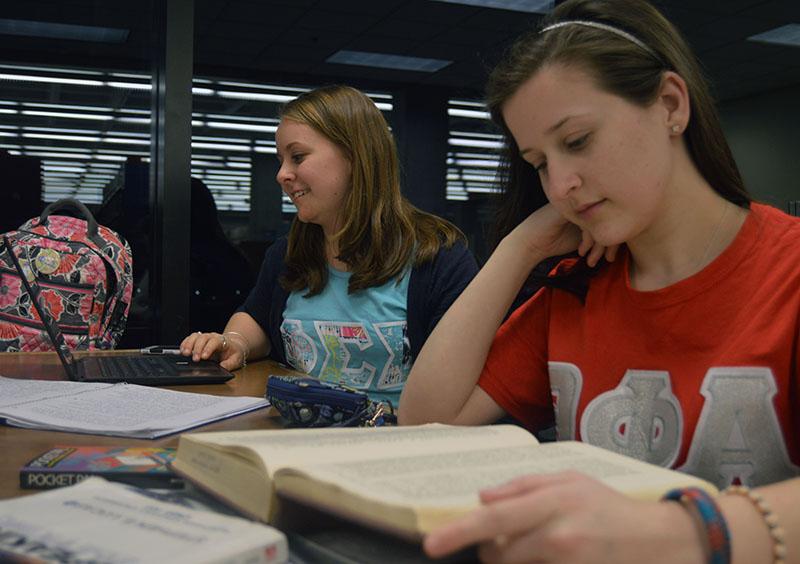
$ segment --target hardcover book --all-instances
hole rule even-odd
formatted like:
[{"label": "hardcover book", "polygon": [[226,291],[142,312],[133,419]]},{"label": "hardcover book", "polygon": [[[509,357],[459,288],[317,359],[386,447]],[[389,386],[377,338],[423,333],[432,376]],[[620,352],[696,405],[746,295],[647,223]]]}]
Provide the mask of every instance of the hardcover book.
[{"label": "hardcover book", "polygon": [[145,488],[177,488],[183,486],[183,480],[173,473],[168,465],[174,458],[176,449],[164,447],[114,447],[92,446],[56,446],[33,459],[20,469],[20,487],[24,489],[48,489],[72,485],[90,476],[101,476],[111,481],[120,482]]},{"label": "hardcover book", "polygon": [[281,505],[290,499],[414,541],[433,529],[479,506],[478,491],[526,474],[543,474],[571,470],[581,471],[630,496],[642,499],[658,499],[671,488],[697,486],[716,494],[716,488],[706,481],[580,442],[569,441],[539,444],[535,437],[520,427],[505,425],[471,427],[434,425],[369,428],[337,428],[195,433],[181,435],[173,468],[192,482],[252,517],[267,522],[281,521]]}]

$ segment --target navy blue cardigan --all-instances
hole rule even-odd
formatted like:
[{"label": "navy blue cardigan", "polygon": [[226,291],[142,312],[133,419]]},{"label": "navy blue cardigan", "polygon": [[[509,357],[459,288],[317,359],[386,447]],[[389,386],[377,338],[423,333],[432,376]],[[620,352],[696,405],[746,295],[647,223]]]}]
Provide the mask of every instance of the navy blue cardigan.
[{"label": "navy blue cardigan", "polygon": [[[448,248],[442,247],[434,259],[412,269],[407,294],[407,327],[412,357],[416,359],[424,343],[439,320],[476,274],[478,269],[475,258],[461,241]],[[285,353],[280,332],[280,328],[289,293],[278,282],[285,269],[285,257],[288,241],[284,236],[268,247],[256,284],[239,310],[249,314],[261,327],[269,338],[271,349],[269,357],[286,365]]]}]

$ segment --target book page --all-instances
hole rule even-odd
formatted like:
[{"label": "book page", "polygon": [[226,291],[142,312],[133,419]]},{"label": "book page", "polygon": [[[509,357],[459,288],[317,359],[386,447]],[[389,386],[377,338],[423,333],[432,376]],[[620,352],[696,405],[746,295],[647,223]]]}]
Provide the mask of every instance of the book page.
[{"label": "book page", "polygon": [[538,443],[531,434],[519,427],[507,425],[476,427],[451,426],[432,424],[419,426],[367,428],[337,428],[198,433],[184,434],[180,438],[177,456],[172,466],[179,473],[234,505],[242,512],[267,522],[271,520],[275,509],[271,478],[278,469],[296,465],[355,460],[365,461],[389,457],[394,458],[495,446],[534,446]]},{"label": "book page", "polygon": [[184,507],[149,497],[141,491],[97,478],[89,478],[78,485],[0,502],[0,554],[9,553],[68,562],[160,562],[185,563],[229,561],[250,562],[284,562],[289,558],[285,536],[274,528],[235,517]]},{"label": "book page", "polygon": [[652,495],[660,498],[661,490],[678,481],[700,481],[691,476],[643,462],[583,443],[569,441],[541,444],[536,449],[524,446],[492,448],[369,460],[357,460],[305,465],[300,468],[302,472],[317,479],[334,482],[365,494],[400,503],[409,503],[420,506],[467,505],[477,503],[479,490],[504,483],[514,478],[529,474],[549,474],[571,470],[578,471],[595,478],[620,491],[638,492],[650,486],[659,488]]},{"label": "book page", "polygon": [[[114,385],[64,382],[49,382],[18,380],[10,386],[4,378],[0,383],[0,397],[6,398],[4,407],[0,407],[0,415],[11,425],[29,428],[61,430],[73,432],[145,438],[154,438],[255,409],[268,406],[268,402],[262,398],[216,396],[119,383]],[[7,394],[12,394],[21,401],[9,400]],[[60,384],[73,384],[67,388]]]},{"label": "book page", "polygon": [[402,515],[401,509],[411,509],[419,521],[415,526],[422,531],[479,505],[478,491],[504,483],[514,478],[530,474],[549,474],[571,470],[581,472],[633,497],[656,500],[671,488],[695,485],[714,493],[715,488],[710,484],[692,476],[646,463],[584,443],[575,442],[543,443],[534,449],[528,446],[486,448],[424,454],[407,457],[393,457],[311,464],[279,470],[274,479],[276,489],[293,497],[334,509],[339,507],[350,513],[383,517],[390,521],[393,515]]},{"label": "book page", "polygon": [[243,456],[258,457],[271,473],[282,467],[310,463],[407,457],[415,455],[517,446],[535,446],[539,442],[527,431],[514,425],[496,425],[472,427],[430,424],[428,425],[395,427],[302,429],[232,432],[194,433],[180,438],[239,453]]}]

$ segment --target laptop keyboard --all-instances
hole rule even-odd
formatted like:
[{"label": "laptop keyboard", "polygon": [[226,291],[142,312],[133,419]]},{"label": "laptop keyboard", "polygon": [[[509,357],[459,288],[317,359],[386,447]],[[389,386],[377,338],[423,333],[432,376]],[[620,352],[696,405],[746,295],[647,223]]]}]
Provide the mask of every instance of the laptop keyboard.
[{"label": "laptop keyboard", "polygon": [[188,358],[176,356],[153,356],[126,355],[122,356],[87,356],[79,359],[79,365],[76,369],[74,379],[78,381],[115,383],[120,382],[152,386],[192,384],[213,384],[225,382],[233,378],[232,374],[220,368],[216,362],[208,361],[191,362]]},{"label": "laptop keyboard", "polygon": [[176,373],[175,366],[159,357],[121,357],[110,356],[103,357],[100,366],[103,377],[109,380],[118,380],[122,381],[131,380],[140,380],[150,378],[158,379],[167,376],[174,376]]}]

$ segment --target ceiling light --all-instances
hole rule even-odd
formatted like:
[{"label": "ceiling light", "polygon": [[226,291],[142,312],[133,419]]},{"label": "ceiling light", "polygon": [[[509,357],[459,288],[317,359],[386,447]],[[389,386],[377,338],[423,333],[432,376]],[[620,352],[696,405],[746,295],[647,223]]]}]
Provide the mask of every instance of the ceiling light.
[{"label": "ceiling light", "polygon": [[150,140],[134,139],[114,137],[103,137],[101,141],[108,143],[124,144],[145,145],[150,145]]},{"label": "ceiling light", "polygon": [[191,155],[195,158],[207,160],[217,160],[221,161],[224,160],[224,157],[219,155]]},{"label": "ceiling light", "polygon": [[467,191],[473,193],[492,193],[499,192],[499,189],[489,186],[484,186],[471,184],[467,184]]},{"label": "ceiling light", "polygon": [[21,104],[26,107],[49,108],[61,110],[66,109],[75,109],[83,111],[114,111],[110,108],[104,107],[77,105],[55,104],[26,102],[26,103]]},{"label": "ceiling light", "polygon": [[59,147],[32,145],[25,145],[23,148],[26,150],[33,150],[54,151],[72,153],[87,153],[89,150],[85,148],[65,147]]},{"label": "ceiling light", "polygon": [[498,9],[531,13],[538,13],[543,14],[552,10],[554,5],[554,0],[436,0],[436,1],[473,6],[487,8]]},{"label": "ceiling light", "polygon": [[341,50],[327,58],[327,62],[340,64],[372,67],[433,73],[453,63],[448,60],[416,57],[360,51]]},{"label": "ceiling light", "polygon": [[98,137],[67,135],[36,133],[23,133],[22,136],[28,138],[71,141],[95,142],[99,142],[100,138]]},{"label": "ceiling light", "polygon": [[470,167],[487,168],[496,169],[500,164],[498,160],[484,159],[455,159],[452,164],[464,167]]},{"label": "ceiling light", "polygon": [[144,156],[148,155],[148,152],[134,151],[123,150],[113,149],[98,149],[97,152],[100,153],[119,155]]},{"label": "ceiling light", "polygon": [[223,122],[210,121],[205,123],[208,127],[225,129],[273,133],[277,131],[277,126],[273,125],[263,125]]},{"label": "ceiling light", "polygon": [[[207,172],[215,175],[219,175],[233,177],[241,177],[244,173],[241,171],[235,171],[218,168],[216,168]],[[249,177],[246,178],[249,179]]]},{"label": "ceiling light", "polygon": [[199,117],[207,119],[228,120],[235,120],[249,122],[261,122],[265,123],[278,124],[280,120],[273,118],[250,116],[240,116],[220,114],[211,114],[193,113],[193,117]]},{"label": "ceiling light", "polygon": [[87,154],[66,154],[57,152],[37,151],[29,151],[27,150],[23,152],[24,155],[33,156],[45,157],[58,158],[81,159],[91,159],[92,157]]},{"label": "ceiling light", "polygon": [[78,167],[60,166],[44,164],[42,168],[46,171],[63,172],[76,172],[81,173],[86,171],[86,167]]},{"label": "ceiling light", "polygon": [[192,142],[190,146],[194,149],[200,148],[201,149],[213,149],[233,151],[251,151],[250,147],[246,145],[238,145],[219,143],[204,143]]},{"label": "ceiling light", "polygon": [[151,122],[150,118],[141,118],[125,117],[121,117],[114,120],[123,123],[149,124]]},{"label": "ceiling light", "polygon": [[486,108],[486,104],[483,102],[477,101],[454,99],[448,101],[449,105],[458,106],[466,106],[471,107]]},{"label": "ceiling light", "polygon": [[91,168],[110,168],[119,169],[119,166],[115,164],[101,163],[92,163],[88,165]]},{"label": "ceiling light", "polygon": [[25,131],[49,132],[61,134],[70,134],[93,135],[91,134],[98,135],[101,133],[99,130],[79,129],[52,128],[48,127],[43,127],[25,126],[21,128]]},{"label": "ceiling light", "polygon": [[112,81],[108,81],[104,84],[116,88],[130,89],[135,90],[152,90],[152,84],[138,83],[128,82]]},{"label": "ceiling light", "polygon": [[48,117],[56,117],[78,119],[103,120],[110,120],[114,118],[108,115],[88,114],[43,111],[27,110],[23,110],[21,113],[25,115],[30,115]]},{"label": "ceiling light", "polygon": [[68,84],[90,86],[102,86],[103,82],[95,80],[83,79],[74,79],[61,77],[13,74],[2,73],[0,76],[0,80],[6,80],[30,82],[39,82],[61,84]]},{"label": "ceiling light", "polygon": [[25,20],[0,19],[0,34],[74,40],[113,43],[121,43],[126,41],[129,33],[127,29],[77,25]]},{"label": "ceiling light", "polygon": [[484,133],[479,132],[463,131],[449,131],[450,135],[456,137],[462,137],[485,138],[497,140],[503,140],[503,136],[498,134]]},{"label": "ceiling light", "polygon": [[265,93],[238,92],[234,91],[218,91],[217,95],[224,98],[229,98],[273,102],[282,103],[290,101],[296,98],[296,96],[290,95],[271,94]]},{"label": "ceiling light", "polygon": [[111,132],[107,132],[118,136],[135,137],[146,139],[149,139],[150,135],[146,133],[133,132],[123,131],[115,131]]},{"label": "ceiling light", "polygon": [[469,110],[454,108],[448,108],[448,115],[455,117],[463,117],[483,119],[489,120],[491,116],[489,112],[485,111]]},{"label": "ceiling light", "polygon": [[503,142],[495,141],[471,139],[449,138],[448,140],[448,144],[454,146],[473,147],[477,147],[495,149],[502,149],[504,146]]},{"label": "ceiling light", "polygon": [[0,64],[0,68],[10,69],[16,71],[22,70],[25,71],[32,71],[39,72],[44,71],[48,72],[72,74],[78,74],[98,76],[102,76],[104,73],[100,71],[95,71],[71,68],[67,69],[63,68],[32,66],[18,65],[4,64]]},{"label": "ceiling light", "polygon": [[219,81],[218,84],[222,86],[228,86],[252,88],[257,88],[273,90],[280,90],[292,92],[299,94],[311,90],[308,88],[294,87],[262,84],[225,81]]},{"label": "ceiling light", "polygon": [[194,141],[207,142],[238,143],[249,144],[251,140],[247,139],[227,137],[196,136],[193,136],[192,139]]},{"label": "ceiling light", "polygon": [[151,78],[151,76],[147,74],[137,74],[118,72],[110,72],[108,75],[123,78],[129,78],[147,80],[149,81]]},{"label": "ceiling light", "polygon": [[752,41],[792,46],[800,46],[800,24],[789,24],[758,34],[748,37],[748,40]]}]

